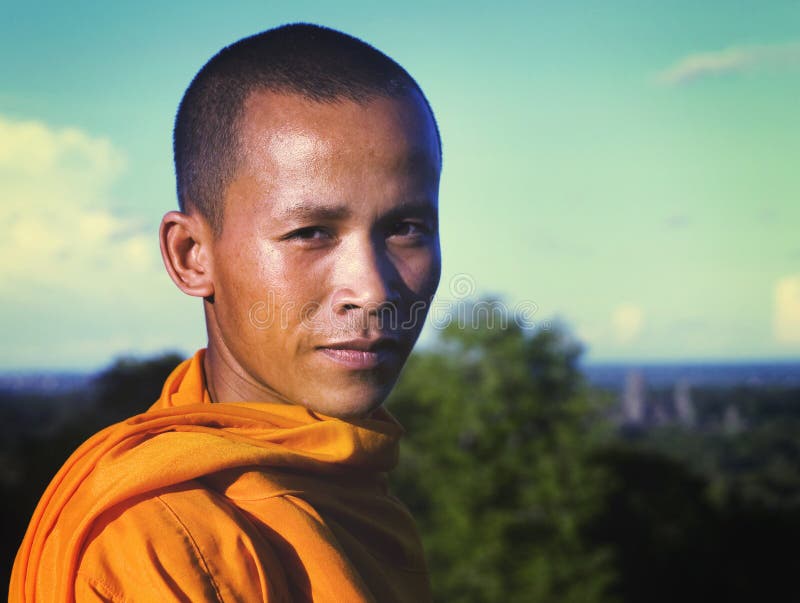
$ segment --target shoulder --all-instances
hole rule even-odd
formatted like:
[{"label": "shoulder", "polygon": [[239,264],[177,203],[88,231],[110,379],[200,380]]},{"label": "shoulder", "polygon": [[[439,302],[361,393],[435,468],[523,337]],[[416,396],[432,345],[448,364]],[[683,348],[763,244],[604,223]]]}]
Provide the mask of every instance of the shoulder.
[{"label": "shoulder", "polygon": [[189,482],[143,497],[133,499],[102,514],[94,523],[81,558],[76,583],[76,599],[81,591],[87,592],[86,600],[93,600],[89,593],[102,592],[99,600],[124,601],[154,600],[227,601],[279,601],[285,589],[285,577],[274,553],[245,516],[218,494],[203,487],[196,482]]}]

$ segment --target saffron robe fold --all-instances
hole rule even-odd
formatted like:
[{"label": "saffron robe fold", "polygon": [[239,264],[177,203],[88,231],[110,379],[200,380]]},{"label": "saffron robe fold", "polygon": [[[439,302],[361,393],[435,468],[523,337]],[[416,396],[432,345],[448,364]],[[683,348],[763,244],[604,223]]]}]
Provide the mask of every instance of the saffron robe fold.
[{"label": "saffron robe fold", "polygon": [[413,601],[417,603],[430,600],[428,579],[420,541],[412,519],[401,503],[388,493],[385,474],[396,465],[402,428],[383,408],[368,418],[346,421],[320,415],[299,406],[265,403],[211,403],[203,376],[203,349],[171,373],[157,402],[147,412],[102,430],[78,448],[56,475],[37,506],[13,567],[9,601],[110,601]]}]

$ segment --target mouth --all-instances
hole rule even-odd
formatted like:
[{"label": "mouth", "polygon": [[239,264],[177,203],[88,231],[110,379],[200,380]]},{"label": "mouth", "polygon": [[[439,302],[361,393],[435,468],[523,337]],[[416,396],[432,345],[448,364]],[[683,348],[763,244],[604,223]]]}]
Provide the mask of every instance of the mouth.
[{"label": "mouth", "polygon": [[383,337],[374,339],[362,338],[329,343],[317,347],[327,358],[346,368],[357,370],[369,370],[377,368],[381,365],[397,359],[400,351],[399,341],[393,338]]}]

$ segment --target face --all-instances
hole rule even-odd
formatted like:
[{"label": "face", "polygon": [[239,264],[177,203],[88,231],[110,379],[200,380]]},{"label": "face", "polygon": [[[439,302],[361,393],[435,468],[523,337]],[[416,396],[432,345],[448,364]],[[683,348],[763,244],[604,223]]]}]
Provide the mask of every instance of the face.
[{"label": "face", "polygon": [[211,246],[214,293],[212,302],[206,304],[209,333],[209,353],[224,358],[234,377],[245,382],[251,399],[299,404],[317,412],[342,418],[364,416],[381,404],[391,390],[417,338],[440,277],[440,253],[437,220],[440,159],[433,121],[418,95],[399,99],[377,98],[360,104],[345,100],[320,104],[295,95],[256,93],[247,100],[241,124],[242,162],[225,195],[223,229]]}]

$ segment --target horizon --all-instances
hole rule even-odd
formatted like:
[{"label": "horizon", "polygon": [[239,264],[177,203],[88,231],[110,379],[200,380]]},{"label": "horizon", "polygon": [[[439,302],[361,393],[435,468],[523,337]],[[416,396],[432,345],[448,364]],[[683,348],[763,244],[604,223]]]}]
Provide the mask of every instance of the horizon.
[{"label": "horizon", "polygon": [[[580,357],[577,363],[579,370],[590,368],[612,368],[617,367],[626,368],[673,367],[680,368],[703,367],[724,367],[728,368],[770,366],[776,367],[785,366],[800,369],[800,358],[671,358],[587,359]],[[116,362],[122,360],[145,361],[174,353],[187,360],[195,353],[167,349],[153,354],[122,353],[110,358],[107,363],[91,366],[66,365],[60,366],[35,366],[11,368],[0,367],[0,379],[21,376],[54,375],[91,375],[108,369]]]}]

